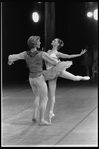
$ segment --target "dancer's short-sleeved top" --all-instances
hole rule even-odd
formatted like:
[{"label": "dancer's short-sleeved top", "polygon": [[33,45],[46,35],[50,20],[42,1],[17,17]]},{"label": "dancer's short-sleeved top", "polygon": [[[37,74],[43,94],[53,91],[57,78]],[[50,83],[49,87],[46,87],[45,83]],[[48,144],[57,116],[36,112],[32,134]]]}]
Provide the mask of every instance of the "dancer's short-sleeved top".
[{"label": "dancer's short-sleeved top", "polygon": [[42,75],[43,70],[42,69],[42,65],[43,61],[42,56],[43,52],[41,51],[37,51],[37,50],[33,52],[29,51],[25,51],[18,54],[14,54],[9,56],[9,60],[13,62],[20,59],[25,59],[26,62],[28,66],[29,70],[29,76],[30,78],[34,78],[39,76]]},{"label": "dancer's short-sleeved top", "polygon": [[[53,53],[49,54],[49,52],[47,53],[52,57],[50,58],[52,58],[58,62],[60,62],[60,61],[55,54],[56,53]],[[46,69],[50,69],[54,66],[48,62],[46,62]],[[50,50],[49,49],[49,51],[50,51]]]}]

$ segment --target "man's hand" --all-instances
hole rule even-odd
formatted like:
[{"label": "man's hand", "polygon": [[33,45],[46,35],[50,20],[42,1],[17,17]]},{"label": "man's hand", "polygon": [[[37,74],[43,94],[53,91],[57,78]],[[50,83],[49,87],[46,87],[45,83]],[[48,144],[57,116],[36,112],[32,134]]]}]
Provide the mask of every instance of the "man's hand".
[{"label": "man's hand", "polygon": [[15,63],[8,60],[8,65],[11,65]]},{"label": "man's hand", "polygon": [[81,55],[85,54],[87,51],[85,48],[83,51],[83,48],[80,54]]}]

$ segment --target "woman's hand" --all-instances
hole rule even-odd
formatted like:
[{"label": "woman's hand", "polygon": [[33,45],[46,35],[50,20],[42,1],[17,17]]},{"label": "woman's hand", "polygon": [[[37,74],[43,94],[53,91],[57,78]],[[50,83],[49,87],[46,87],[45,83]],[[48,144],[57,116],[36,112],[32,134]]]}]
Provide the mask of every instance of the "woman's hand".
[{"label": "woman's hand", "polygon": [[83,48],[80,54],[81,55],[85,54],[87,51],[85,48],[83,51]]}]

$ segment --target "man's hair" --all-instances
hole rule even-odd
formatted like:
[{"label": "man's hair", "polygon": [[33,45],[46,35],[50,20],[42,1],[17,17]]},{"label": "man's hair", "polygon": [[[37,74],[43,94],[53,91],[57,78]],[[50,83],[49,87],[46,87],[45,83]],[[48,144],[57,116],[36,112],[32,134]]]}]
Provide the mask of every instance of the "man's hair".
[{"label": "man's hair", "polygon": [[40,36],[30,36],[28,40],[27,41],[28,47],[31,49],[36,47],[38,40],[40,40]]}]

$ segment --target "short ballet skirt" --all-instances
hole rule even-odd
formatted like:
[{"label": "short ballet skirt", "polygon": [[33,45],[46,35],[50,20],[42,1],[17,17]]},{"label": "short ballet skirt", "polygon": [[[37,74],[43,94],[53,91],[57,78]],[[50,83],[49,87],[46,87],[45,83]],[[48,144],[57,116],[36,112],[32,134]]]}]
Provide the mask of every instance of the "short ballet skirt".
[{"label": "short ballet skirt", "polygon": [[63,61],[59,63],[55,66],[54,66],[51,68],[47,70],[44,70],[43,73],[44,77],[46,81],[49,80],[51,80],[58,77],[60,75],[61,71],[68,69],[72,64],[72,61]]}]

